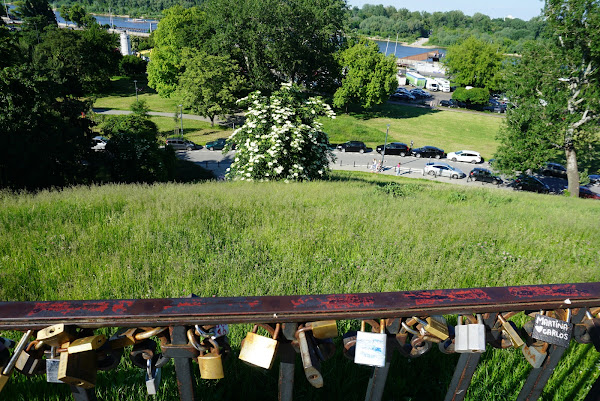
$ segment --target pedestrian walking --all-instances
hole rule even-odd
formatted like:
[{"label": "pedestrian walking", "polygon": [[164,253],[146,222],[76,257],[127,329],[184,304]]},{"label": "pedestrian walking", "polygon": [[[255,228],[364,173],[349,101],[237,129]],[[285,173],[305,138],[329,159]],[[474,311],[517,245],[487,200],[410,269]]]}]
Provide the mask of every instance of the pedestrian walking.
[{"label": "pedestrian walking", "polygon": [[399,161],[396,167],[396,174],[397,176],[400,175],[401,168],[401,164]]},{"label": "pedestrian walking", "polygon": [[374,158],[371,165],[371,170],[375,173],[377,170],[377,160]]}]

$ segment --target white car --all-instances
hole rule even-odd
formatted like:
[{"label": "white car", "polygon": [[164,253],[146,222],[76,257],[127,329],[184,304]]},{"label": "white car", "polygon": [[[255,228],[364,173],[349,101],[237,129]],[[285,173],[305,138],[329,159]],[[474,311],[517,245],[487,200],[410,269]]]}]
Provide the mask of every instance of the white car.
[{"label": "white car", "polygon": [[469,150],[459,150],[461,151],[451,152],[447,154],[447,159],[456,162],[456,161],[472,163],[472,164],[481,163],[482,161],[481,155],[478,152]]},{"label": "white car", "polygon": [[424,172],[429,175],[444,176],[457,179],[466,177],[466,174],[459,169],[451,166],[445,163],[427,163],[424,168]]},{"label": "white car", "polygon": [[92,140],[92,149],[96,151],[104,150],[105,149],[108,138],[107,138],[100,136],[95,136]]}]

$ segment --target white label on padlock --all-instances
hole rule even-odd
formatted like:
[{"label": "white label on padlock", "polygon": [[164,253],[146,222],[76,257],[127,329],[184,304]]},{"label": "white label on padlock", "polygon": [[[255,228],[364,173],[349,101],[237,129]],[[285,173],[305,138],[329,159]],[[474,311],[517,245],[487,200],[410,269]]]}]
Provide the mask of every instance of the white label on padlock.
[{"label": "white label on padlock", "polygon": [[358,331],[357,333],[355,351],[355,357],[354,362],[358,364],[380,367],[385,367],[387,335],[384,333],[373,333]]},{"label": "white label on padlock", "polygon": [[455,326],[455,339],[454,348],[456,353],[465,353],[469,352],[469,340],[468,333],[469,335],[468,329],[469,325],[463,325],[459,325]]},{"label": "white label on padlock", "polygon": [[474,352],[481,353],[485,352],[486,345],[485,336],[485,325],[481,324],[470,324],[465,327],[468,327],[468,347],[470,352]]},{"label": "white label on padlock", "polygon": [[229,333],[228,325],[226,324],[218,324],[212,329],[213,333],[214,333],[213,338],[219,338],[217,337],[227,336]]}]

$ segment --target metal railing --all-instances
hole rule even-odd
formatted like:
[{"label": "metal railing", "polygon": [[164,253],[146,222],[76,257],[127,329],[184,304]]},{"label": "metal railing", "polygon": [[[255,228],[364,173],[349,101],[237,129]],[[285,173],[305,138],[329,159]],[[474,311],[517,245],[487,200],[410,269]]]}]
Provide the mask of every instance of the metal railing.
[{"label": "metal railing", "polygon": [[[132,346],[130,356],[134,365],[148,368],[147,383],[149,394],[156,390],[155,372],[173,359],[180,400],[194,400],[192,358],[200,364],[201,377],[209,379],[223,377],[221,357],[233,354],[226,338],[229,324],[253,323],[270,333],[269,342],[256,333],[245,338],[239,358],[267,369],[279,357],[279,400],[292,400],[296,351],[300,354],[304,372],[310,384],[317,388],[323,385],[319,364],[335,354],[336,320],[356,319],[362,321],[363,330],[343,334],[343,354],[350,359],[373,367],[366,394],[365,400],[381,400],[390,364],[390,353],[395,350],[407,358],[414,358],[426,353],[435,343],[443,353],[461,353],[445,400],[463,400],[486,345],[496,348],[521,348],[526,359],[534,366],[516,400],[537,400],[572,339],[580,343],[592,343],[600,352],[600,319],[594,317],[600,312],[600,283],[587,283],[376,293],[285,296],[111,300],[50,301],[40,302],[0,302],[0,329],[27,331],[9,357],[7,342],[0,342],[0,366],[0,392],[7,383],[13,367],[25,374],[46,374],[49,381],[70,383],[74,400],[93,400],[96,370],[109,370],[119,365],[125,346]],[[534,318],[519,329],[508,319],[520,311]],[[91,364],[71,372],[72,359],[87,358]],[[110,338],[95,334],[94,329],[120,327]],[[600,378],[589,392],[586,400],[596,400],[600,395]],[[448,325],[443,315],[459,315],[458,326]],[[57,381],[53,370],[60,364],[62,371]],[[371,327],[371,332],[364,333],[365,322]],[[160,340],[160,349],[152,338]]]}]

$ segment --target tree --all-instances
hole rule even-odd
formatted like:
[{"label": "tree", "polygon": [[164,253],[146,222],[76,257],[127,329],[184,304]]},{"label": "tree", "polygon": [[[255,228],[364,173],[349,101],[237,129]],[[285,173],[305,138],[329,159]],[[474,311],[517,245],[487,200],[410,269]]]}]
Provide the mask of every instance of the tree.
[{"label": "tree", "polygon": [[[522,59],[517,61],[510,71],[509,80],[511,84],[508,94],[515,107],[509,108],[506,122],[499,136],[501,143],[497,153],[500,165],[505,170],[520,170],[537,168],[544,162],[555,157],[558,150],[563,151],[566,159],[568,186],[571,196],[579,196],[578,153],[591,158],[592,145],[598,142],[598,124],[600,120],[600,2],[591,0],[547,0],[545,10],[550,40],[546,43],[531,44],[525,48]],[[517,150],[519,144],[527,146]]]},{"label": "tree", "polygon": [[490,95],[488,90],[484,88],[472,88],[467,90],[466,88],[457,88],[452,95],[452,99],[461,102],[465,102],[470,104],[479,105],[485,105],[489,103]]},{"label": "tree", "polygon": [[148,62],[139,57],[131,55],[123,56],[119,63],[119,70],[121,74],[131,77],[140,76],[145,74]]},{"label": "tree", "polygon": [[238,65],[227,56],[212,56],[202,52],[189,50],[184,55],[184,62],[185,70],[179,80],[179,92],[182,98],[183,105],[190,108],[200,115],[210,118],[213,127],[214,121],[216,115],[222,116],[232,113],[236,107],[236,98],[235,94],[243,88],[244,81]]},{"label": "tree", "polygon": [[377,44],[373,42],[362,41],[352,47],[343,51],[340,56],[340,65],[344,72],[341,87],[335,92],[333,102],[335,107],[346,107],[350,104],[357,104],[365,108],[369,108],[376,104],[382,104],[398,85],[396,75],[397,71],[396,60],[393,55],[385,56],[379,52]]},{"label": "tree", "polygon": [[503,67],[504,55],[504,50],[497,45],[487,43],[472,36],[458,44],[451,46],[448,49],[444,64],[453,80],[458,86],[470,86],[482,88],[486,88],[489,90],[498,90],[502,88],[501,71]]},{"label": "tree", "polygon": [[275,92],[270,96],[263,96],[258,90],[239,102],[249,105],[246,121],[243,126],[235,130],[228,140],[224,152],[230,150],[234,143],[237,147],[236,156],[226,177],[242,180],[308,180],[323,178],[329,170],[329,163],[333,156],[328,147],[328,138],[322,130],[322,125],[316,120],[321,114],[335,119],[335,115],[328,105],[318,98],[303,99],[297,87],[290,84],[283,84],[280,90]]},{"label": "tree", "polygon": [[71,21],[77,24],[78,27],[89,27],[97,23],[95,18],[87,13],[84,7],[77,3],[75,3],[69,6],[63,4],[59,10],[61,17],[67,21]]},{"label": "tree", "polygon": [[161,97],[170,97],[177,88],[179,77],[183,68],[182,52],[185,47],[201,49],[209,34],[207,25],[205,21],[206,15],[196,7],[186,9],[179,5],[164,11],[164,16],[153,35],[155,46],[151,53],[150,61],[147,67],[148,79],[148,85],[156,90]]},{"label": "tree", "polygon": [[46,26],[51,26],[56,27],[57,25],[56,18],[47,0],[25,0],[18,3],[15,12],[18,17],[24,21],[26,30],[36,30],[40,33]]},{"label": "tree", "polygon": [[134,114],[133,115],[111,116],[100,126],[105,135],[110,137],[105,149],[108,159],[108,164],[111,180],[118,182],[146,182],[165,181],[173,177],[175,160],[174,152],[168,147],[164,149],[159,149],[157,140],[158,130],[156,125],[144,115]]}]

